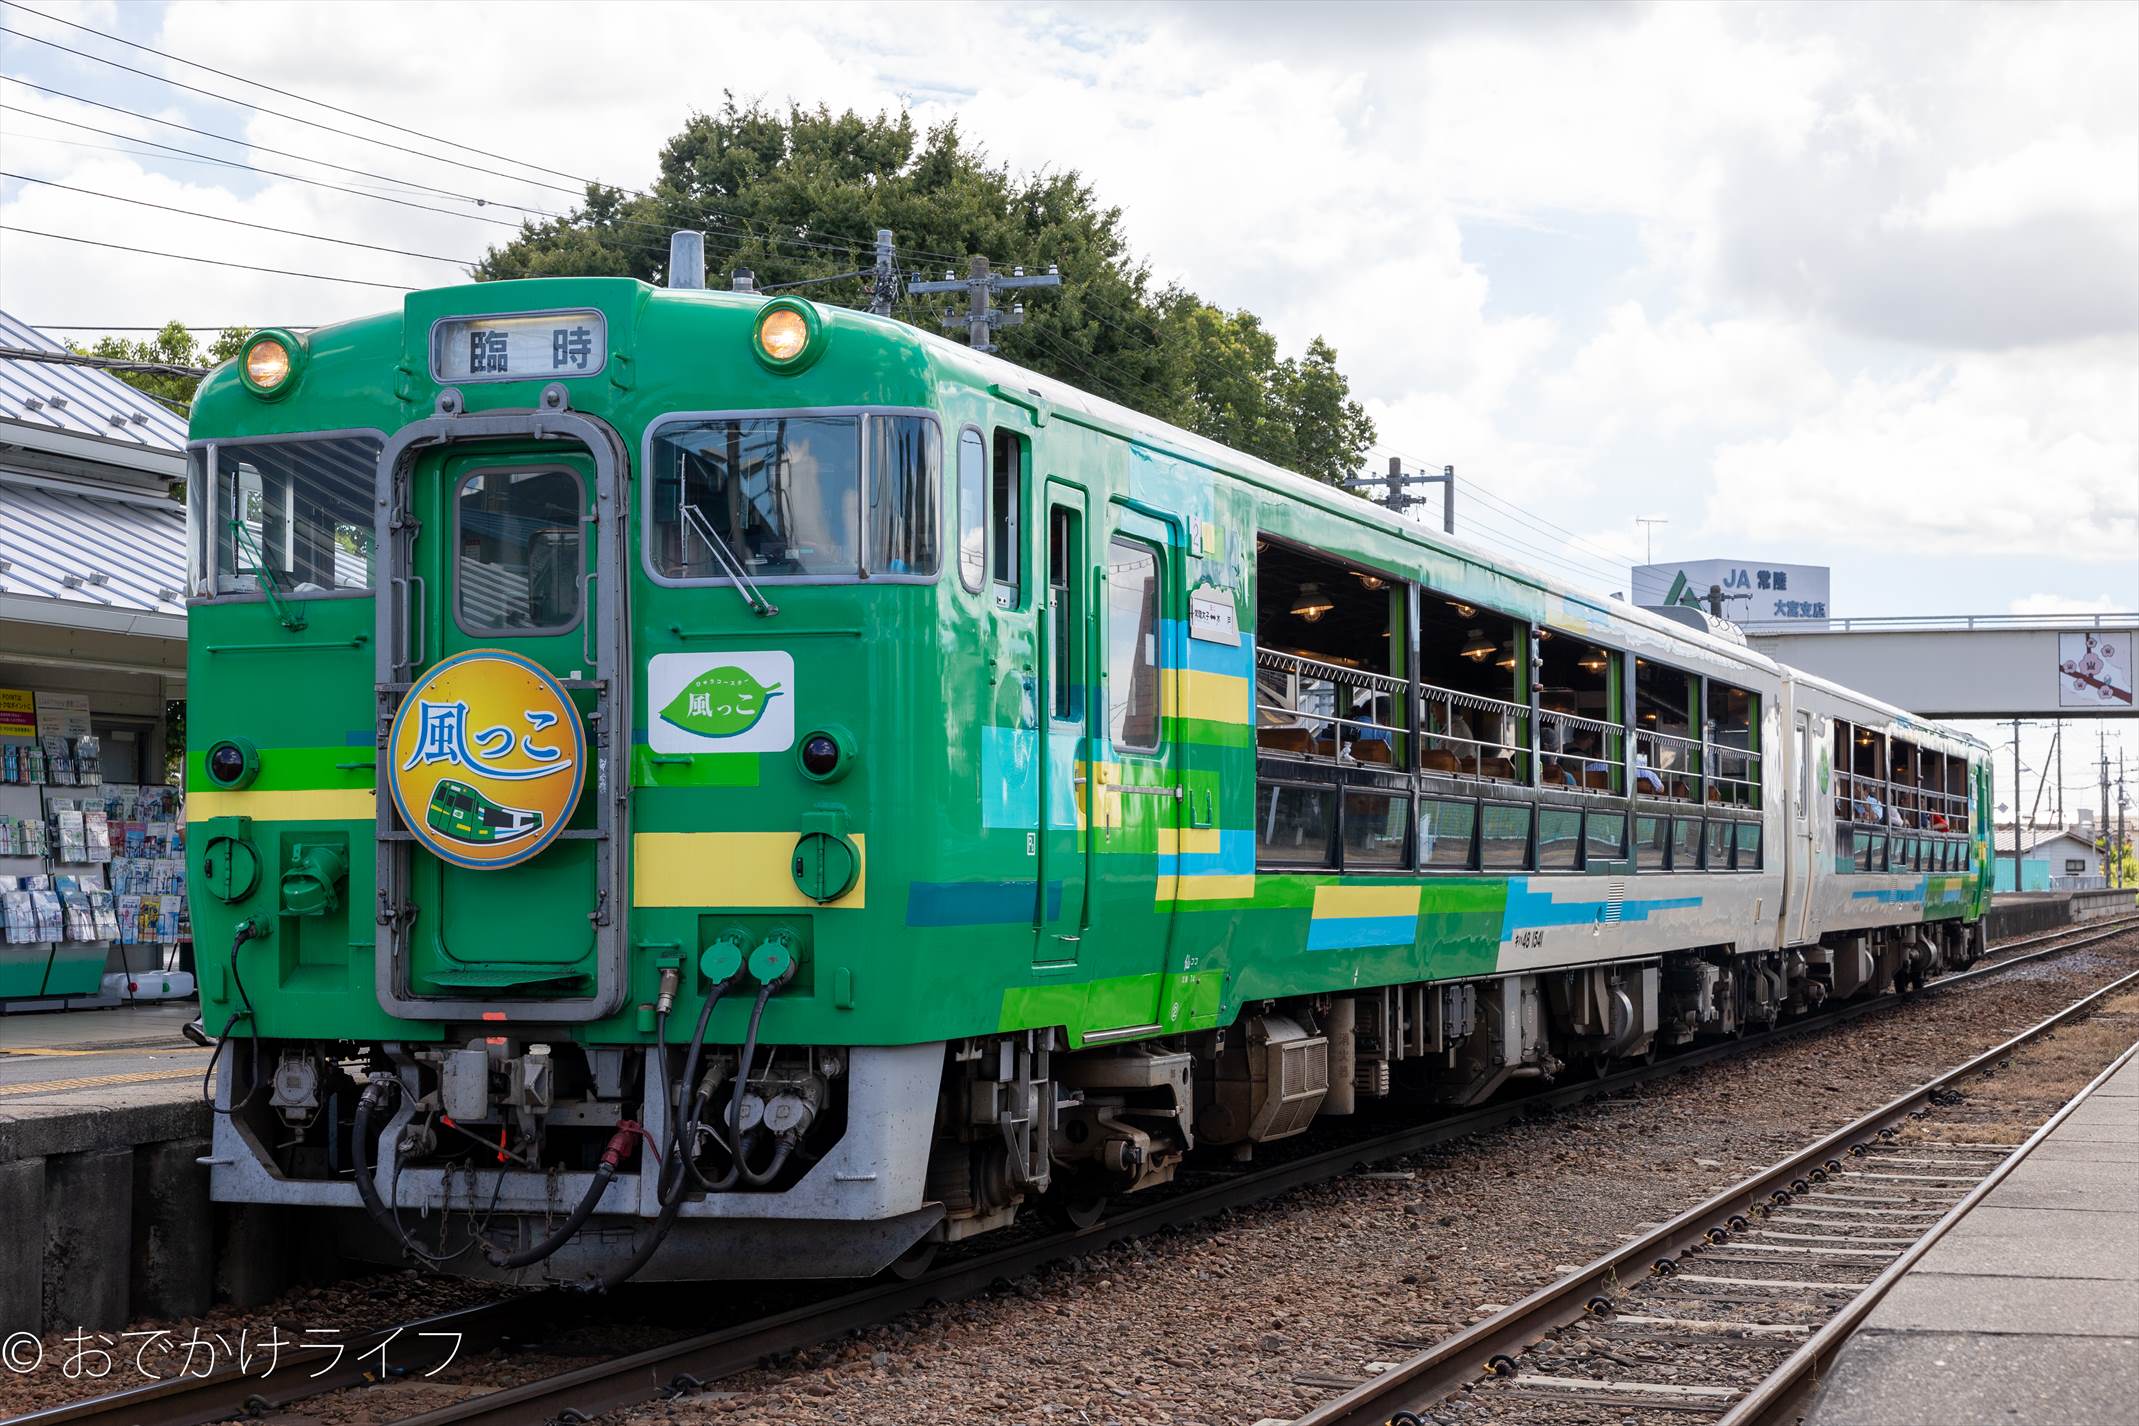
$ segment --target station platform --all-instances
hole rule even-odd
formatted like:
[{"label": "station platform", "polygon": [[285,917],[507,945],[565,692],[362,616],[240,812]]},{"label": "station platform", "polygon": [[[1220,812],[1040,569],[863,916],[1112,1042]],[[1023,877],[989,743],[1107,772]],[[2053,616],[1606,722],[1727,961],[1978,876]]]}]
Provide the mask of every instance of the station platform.
[{"label": "station platform", "polygon": [[1845,1345],[1803,1419],[1809,1426],[2014,1426],[2018,1423],[2099,1426],[2133,1421],[2139,1400],[2139,1046],[2098,1083],[1898,1280]]},{"label": "station platform", "polygon": [[0,1331],[111,1330],[141,1315],[184,1316],[204,1311],[216,1294],[258,1301],[280,1284],[277,1279],[247,1280],[278,1263],[274,1255],[227,1255],[233,1224],[211,1212],[202,1157],[208,1150],[211,1117],[201,1091],[211,1052],[183,1039],[181,1029],[199,1010],[192,1000],[0,1017],[0,1224]]}]

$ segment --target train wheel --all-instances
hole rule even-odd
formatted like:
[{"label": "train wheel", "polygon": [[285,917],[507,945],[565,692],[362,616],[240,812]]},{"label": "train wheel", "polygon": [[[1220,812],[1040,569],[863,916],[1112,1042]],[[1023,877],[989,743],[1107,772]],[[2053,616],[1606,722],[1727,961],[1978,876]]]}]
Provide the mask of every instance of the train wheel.
[{"label": "train wheel", "polygon": [[911,1281],[920,1277],[929,1270],[942,1245],[936,1239],[924,1239],[911,1247],[883,1271],[885,1275],[903,1281]]},{"label": "train wheel", "polygon": [[1060,1230],[1079,1231],[1090,1227],[1103,1217],[1109,1203],[1109,1195],[1090,1185],[1058,1180],[1055,1186],[1038,1201],[1043,1215]]}]

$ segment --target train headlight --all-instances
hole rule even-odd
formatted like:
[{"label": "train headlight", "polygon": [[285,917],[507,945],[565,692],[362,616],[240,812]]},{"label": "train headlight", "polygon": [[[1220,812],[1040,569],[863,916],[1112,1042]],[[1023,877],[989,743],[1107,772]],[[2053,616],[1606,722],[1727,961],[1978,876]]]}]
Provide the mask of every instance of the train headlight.
[{"label": "train headlight", "polygon": [[798,763],[805,776],[820,782],[836,781],[850,770],[855,754],[855,745],[851,734],[844,728],[834,725],[820,728],[809,733],[800,740],[796,752]]},{"label": "train headlight", "polygon": [[207,776],[217,787],[226,790],[240,790],[250,785],[258,775],[260,763],[257,749],[245,738],[220,739],[209,747],[205,760]]},{"label": "train headlight", "polygon": [[824,334],[822,320],[815,306],[803,299],[782,297],[768,302],[759,314],[753,328],[753,350],[762,364],[775,372],[799,372],[814,362],[824,346]]},{"label": "train headlight", "polygon": [[291,389],[303,360],[303,346],[293,334],[277,329],[268,329],[254,334],[246,340],[239,354],[239,371],[244,385],[255,395],[265,398],[279,397]]}]

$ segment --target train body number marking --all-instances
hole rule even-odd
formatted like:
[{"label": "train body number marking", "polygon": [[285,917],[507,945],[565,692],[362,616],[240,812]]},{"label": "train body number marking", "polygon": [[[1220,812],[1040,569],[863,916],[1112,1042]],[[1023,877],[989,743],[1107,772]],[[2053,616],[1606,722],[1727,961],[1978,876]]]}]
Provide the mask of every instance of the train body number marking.
[{"label": "train body number marking", "polygon": [[1512,945],[1517,949],[1528,950],[1542,949],[1545,938],[1545,931],[1541,928],[1518,930],[1511,938]]}]

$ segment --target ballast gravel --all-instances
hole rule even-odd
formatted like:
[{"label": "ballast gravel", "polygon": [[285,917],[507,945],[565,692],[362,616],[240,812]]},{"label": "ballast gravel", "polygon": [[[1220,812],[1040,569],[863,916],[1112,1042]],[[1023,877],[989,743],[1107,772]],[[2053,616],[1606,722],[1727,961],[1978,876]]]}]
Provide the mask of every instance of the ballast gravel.
[{"label": "ballast gravel", "polygon": [[[1973,985],[1562,1111],[1474,1135],[1263,1203],[1050,1267],[986,1296],[930,1307],[687,1395],[612,1414],[613,1422],[660,1423],[1037,1426],[1242,1426],[1284,1420],[1520,1297],[1896,1094],[2041,1019],[2085,991],[2139,966],[2139,932]],[[398,1381],[301,1403],[288,1418],[332,1426],[367,1426],[804,1301],[812,1287],[713,1284],[655,1293],[617,1295],[614,1316],[502,1353],[466,1356],[430,1382]],[[197,1322],[132,1324],[131,1329],[247,1331],[338,1322],[349,1334],[494,1298],[496,1286],[398,1271],[295,1292],[254,1311],[219,1308]],[[26,1375],[0,1371],[0,1417],[132,1383],[65,1377],[66,1335],[44,1339],[45,1367]]]}]

